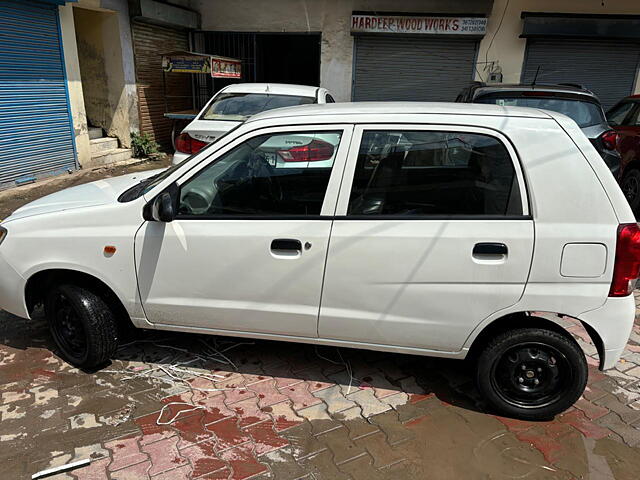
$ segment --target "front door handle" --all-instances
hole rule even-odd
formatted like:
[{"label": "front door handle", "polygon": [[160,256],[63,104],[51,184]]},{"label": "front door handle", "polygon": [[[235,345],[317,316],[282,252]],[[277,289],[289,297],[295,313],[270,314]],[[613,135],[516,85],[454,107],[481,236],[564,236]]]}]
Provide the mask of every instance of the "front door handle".
[{"label": "front door handle", "polygon": [[504,243],[492,242],[487,242],[485,243],[478,243],[474,245],[473,251],[473,255],[508,255],[508,247]]},{"label": "front door handle", "polygon": [[271,251],[293,251],[302,252],[302,245],[301,241],[294,239],[274,239],[271,243]]}]

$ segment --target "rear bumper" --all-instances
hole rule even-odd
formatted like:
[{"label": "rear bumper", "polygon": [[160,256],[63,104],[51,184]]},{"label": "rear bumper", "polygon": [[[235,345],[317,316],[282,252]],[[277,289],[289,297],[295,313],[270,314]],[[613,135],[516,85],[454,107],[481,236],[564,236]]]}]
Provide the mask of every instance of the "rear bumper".
[{"label": "rear bumper", "polygon": [[600,356],[600,369],[605,370],[614,367],[622,354],[628,342],[634,324],[636,308],[633,294],[626,297],[609,297],[601,307],[584,313],[578,317],[582,321],[594,329],[602,341]]}]

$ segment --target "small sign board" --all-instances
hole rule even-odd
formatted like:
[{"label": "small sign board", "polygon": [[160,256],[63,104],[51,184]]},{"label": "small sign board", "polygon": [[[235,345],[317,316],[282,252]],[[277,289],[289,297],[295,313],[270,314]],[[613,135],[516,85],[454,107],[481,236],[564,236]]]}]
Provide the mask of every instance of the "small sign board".
[{"label": "small sign board", "polygon": [[234,59],[222,57],[217,57],[213,56],[211,59],[211,76],[215,78],[241,78],[241,61]]},{"label": "small sign board", "polygon": [[211,73],[211,66],[209,57],[205,56],[171,55],[165,55],[162,59],[162,66],[164,71],[168,73],[170,72],[179,73]]},{"label": "small sign board", "polygon": [[481,17],[449,17],[427,16],[405,16],[383,15],[352,15],[351,28],[351,33],[392,33],[409,34],[482,35],[486,34],[487,18]]}]

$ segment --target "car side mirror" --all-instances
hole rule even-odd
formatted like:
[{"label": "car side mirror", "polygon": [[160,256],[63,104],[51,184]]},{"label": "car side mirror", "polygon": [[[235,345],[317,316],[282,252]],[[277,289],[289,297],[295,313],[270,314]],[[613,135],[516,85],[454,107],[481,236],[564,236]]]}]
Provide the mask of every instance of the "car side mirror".
[{"label": "car side mirror", "polygon": [[163,192],[154,199],[151,205],[151,217],[154,221],[167,223],[172,222],[175,217],[175,214],[173,206],[173,200],[171,194],[167,192]]}]

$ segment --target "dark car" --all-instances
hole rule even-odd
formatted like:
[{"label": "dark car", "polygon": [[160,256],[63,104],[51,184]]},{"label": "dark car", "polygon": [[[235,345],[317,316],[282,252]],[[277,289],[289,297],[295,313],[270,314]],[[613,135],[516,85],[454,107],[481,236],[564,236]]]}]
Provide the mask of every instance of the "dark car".
[{"label": "dark car", "polygon": [[609,123],[618,135],[617,149],[621,155],[620,180],[621,187],[632,209],[637,212],[640,208],[640,95],[633,95],[622,100],[608,111],[606,116]]},{"label": "dark car", "polygon": [[573,119],[592,143],[616,178],[619,180],[620,162],[620,155],[616,149],[618,137],[616,131],[609,126],[598,98],[590,91],[580,85],[568,84],[549,85],[537,84],[503,84],[489,85],[479,82],[475,82],[460,93],[456,100],[458,102],[494,104],[505,106],[512,106],[529,107],[550,110],[564,114]]}]

